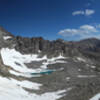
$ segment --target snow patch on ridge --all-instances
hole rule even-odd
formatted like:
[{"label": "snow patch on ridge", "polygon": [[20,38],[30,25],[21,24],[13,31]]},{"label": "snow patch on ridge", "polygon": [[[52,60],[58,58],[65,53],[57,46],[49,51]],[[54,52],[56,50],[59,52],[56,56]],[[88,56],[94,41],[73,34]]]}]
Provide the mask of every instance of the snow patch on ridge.
[{"label": "snow patch on ridge", "polygon": [[3,39],[5,40],[7,40],[13,37],[10,36],[4,36]]}]

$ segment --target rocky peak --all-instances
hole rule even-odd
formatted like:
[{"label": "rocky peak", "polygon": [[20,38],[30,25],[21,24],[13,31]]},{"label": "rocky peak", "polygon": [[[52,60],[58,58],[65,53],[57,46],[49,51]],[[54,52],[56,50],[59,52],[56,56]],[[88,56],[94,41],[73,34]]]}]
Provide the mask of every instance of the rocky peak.
[{"label": "rocky peak", "polygon": [[9,32],[2,27],[0,27],[0,48],[5,47],[9,47],[13,44],[12,41],[14,38],[14,36]]},{"label": "rocky peak", "polygon": [[0,37],[3,36],[13,36],[13,35],[2,27],[0,27]]},{"label": "rocky peak", "polygon": [[95,38],[88,38],[90,39],[85,39],[80,41],[76,43],[78,48],[85,50],[93,51],[94,52],[98,52],[96,51],[100,49],[100,40]]}]

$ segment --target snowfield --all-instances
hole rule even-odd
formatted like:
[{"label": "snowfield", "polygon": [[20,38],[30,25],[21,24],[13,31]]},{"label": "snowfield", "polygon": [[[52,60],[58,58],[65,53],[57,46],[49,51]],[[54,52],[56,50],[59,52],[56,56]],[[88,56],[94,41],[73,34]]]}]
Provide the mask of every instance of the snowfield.
[{"label": "snowfield", "polygon": [[93,97],[89,100],[100,100],[100,93],[97,94]]},{"label": "snowfield", "polygon": [[[49,92],[39,95],[35,94],[35,93],[33,94],[29,93],[23,89],[23,87],[36,89],[40,89],[38,88],[42,85],[41,84],[28,82],[29,81],[23,81],[21,82],[13,79],[9,79],[2,77],[0,77],[0,100],[55,100],[60,98],[64,96],[64,92],[65,94],[66,90],[61,90],[54,92]],[[70,89],[71,88],[67,89],[70,90]]]},{"label": "snowfield", "polygon": [[[50,59],[48,59],[46,55],[44,57],[40,58],[39,58],[37,54],[32,54],[24,55],[14,49],[4,48],[2,48],[1,51],[1,55],[4,65],[12,67],[14,70],[10,70],[10,73],[15,75],[17,76],[32,77],[30,74],[31,73],[35,73],[40,72],[46,69],[47,69],[47,65],[49,64],[60,63],[64,63],[66,62],[59,59],[64,59],[66,58],[60,55],[58,57],[54,57]],[[34,69],[26,68],[28,67],[24,64],[27,63],[31,63],[33,61],[44,61],[42,60],[46,60],[46,62],[42,62],[44,63],[39,67],[41,68]]]},{"label": "snowfield", "polygon": [[86,60],[82,58],[78,57],[77,58],[78,61],[86,62]]},{"label": "snowfield", "polygon": [[[4,48],[2,48],[1,51],[1,55],[3,62],[3,64],[12,68],[13,69],[9,70],[10,73],[15,75],[18,76],[31,77],[33,76],[29,73],[39,72],[44,71],[42,70],[47,69],[47,65],[49,64],[53,64],[59,62],[57,63],[61,62],[59,63],[64,63],[66,62],[59,59],[66,59],[63,56],[59,55],[58,57],[54,57],[50,59],[47,58],[47,56],[45,56],[41,58],[39,58],[37,54],[34,54],[24,55],[14,49]],[[24,88],[33,90],[37,90],[39,91],[41,86],[43,85],[38,83],[37,83],[24,80],[25,81],[19,81],[11,78],[9,79],[2,77],[0,77],[0,100],[56,100],[64,96],[67,91],[71,90],[71,88],[68,88],[68,90],[62,90],[51,92],[47,92],[40,95],[39,95],[35,93],[29,93],[28,91],[24,90]],[[42,61],[45,60],[40,67],[40,68],[35,69],[31,69],[26,66],[25,63],[31,63],[33,61]],[[8,39],[7,37],[4,39]]]},{"label": "snowfield", "polygon": [[6,40],[13,38],[10,36],[4,36],[3,39]]}]

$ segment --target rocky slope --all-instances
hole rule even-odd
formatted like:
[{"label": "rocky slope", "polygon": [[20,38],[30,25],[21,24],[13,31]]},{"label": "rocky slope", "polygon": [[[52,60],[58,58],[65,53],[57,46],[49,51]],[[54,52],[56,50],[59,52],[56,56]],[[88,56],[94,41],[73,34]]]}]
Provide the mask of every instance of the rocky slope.
[{"label": "rocky slope", "polygon": [[8,32],[4,29],[0,27],[0,100],[4,99],[5,100],[99,100],[100,98],[100,78],[99,80],[100,72],[100,40],[95,38],[87,39],[75,42],[76,41],[65,41],[60,39],[53,41],[45,40],[41,37],[35,38],[29,38],[17,36],[17,37]]}]

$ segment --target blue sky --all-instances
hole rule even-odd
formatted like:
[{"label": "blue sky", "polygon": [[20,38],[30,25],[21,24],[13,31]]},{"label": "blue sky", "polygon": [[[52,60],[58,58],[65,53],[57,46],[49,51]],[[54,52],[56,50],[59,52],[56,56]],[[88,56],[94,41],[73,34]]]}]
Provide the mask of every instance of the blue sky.
[{"label": "blue sky", "polygon": [[41,36],[45,38],[45,39],[54,40],[58,38],[61,38],[65,40],[78,40],[86,38],[95,37],[99,38],[100,36],[100,0],[0,0],[0,25],[7,29],[10,32],[16,35],[26,36],[30,37],[34,36],[36,37]]}]

